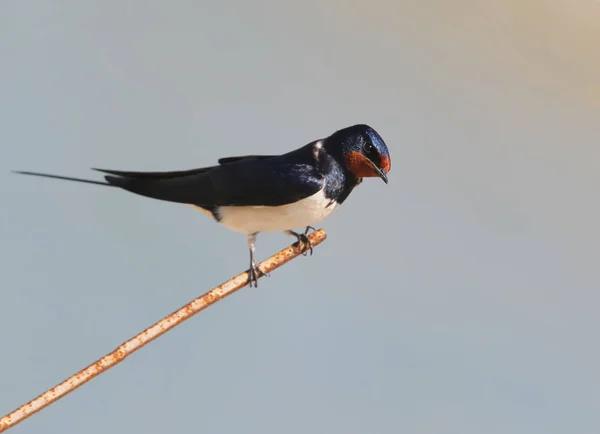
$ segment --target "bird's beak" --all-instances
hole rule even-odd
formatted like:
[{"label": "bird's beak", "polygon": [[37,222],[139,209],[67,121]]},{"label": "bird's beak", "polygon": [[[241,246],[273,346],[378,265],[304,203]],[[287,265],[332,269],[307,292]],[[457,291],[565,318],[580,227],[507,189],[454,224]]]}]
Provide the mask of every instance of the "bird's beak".
[{"label": "bird's beak", "polygon": [[387,176],[383,170],[375,165],[375,164],[371,162],[373,168],[379,177],[387,184],[388,184],[388,180]]}]

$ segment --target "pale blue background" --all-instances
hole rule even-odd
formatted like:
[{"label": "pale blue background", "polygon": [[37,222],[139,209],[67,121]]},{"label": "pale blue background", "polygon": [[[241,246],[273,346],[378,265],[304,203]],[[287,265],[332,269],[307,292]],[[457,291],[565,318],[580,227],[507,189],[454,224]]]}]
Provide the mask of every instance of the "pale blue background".
[{"label": "pale blue background", "polygon": [[[91,362],[158,319],[247,266],[245,237],[220,227],[188,207],[154,201],[110,189],[13,175],[11,169],[47,171],[75,176],[96,176],[89,167],[143,170],[181,169],[213,164],[219,156],[285,152],[351,124],[365,122],[377,129],[389,144],[393,162],[388,187],[379,180],[367,180],[323,226],[330,236],[311,258],[301,258],[261,281],[259,289],[245,289],[187,322],[100,377],[15,428],[11,433],[474,433],[600,433],[599,261],[600,109],[600,2],[493,2],[460,1],[348,2],[57,1],[53,2],[4,0],[0,5],[0,414],[7,413]],[[262,259],[292,241],[277,234],[258,237],[258,255]]]}]

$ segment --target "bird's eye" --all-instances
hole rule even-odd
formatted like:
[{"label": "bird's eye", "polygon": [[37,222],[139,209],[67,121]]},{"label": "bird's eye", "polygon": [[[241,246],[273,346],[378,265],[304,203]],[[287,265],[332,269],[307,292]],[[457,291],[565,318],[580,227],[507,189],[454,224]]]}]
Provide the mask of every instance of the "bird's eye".
[{"label": "bird's eye", "polygon": [[365,154],[369,154],[373,152],[375,149],[375,148],[372,143],[366,141],[363,147]]}]

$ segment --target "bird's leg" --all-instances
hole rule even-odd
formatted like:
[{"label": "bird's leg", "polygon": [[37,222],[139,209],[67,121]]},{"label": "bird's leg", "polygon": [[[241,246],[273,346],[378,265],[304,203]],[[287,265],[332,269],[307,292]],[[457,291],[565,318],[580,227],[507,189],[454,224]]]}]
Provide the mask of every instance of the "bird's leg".
[{"label": "bird's leg", "polygon": [[[308,246],[311,256],[313,253],[313,246],[309,239],[307,235],[308,232],[311,227],[309,226],[308,225],[304,233],[298,233],[294,231],[290,230],[288,230],[284,231],[285,234],[296,237],[297,239],[298,244],[301,245]],[[302,255],[306,256],[308,252],[306,250]]]},{"label": "bird's leg", "polygon": [[269,274],[262,272],[257,266],[254,259],[255,245],[257,233],[248,234],[247,239],[248,246],[250,254],[250,267],[248,272],[249,276],[249,286],[257,287],[257,280],[260,274],[261,275],[269,277]]}]

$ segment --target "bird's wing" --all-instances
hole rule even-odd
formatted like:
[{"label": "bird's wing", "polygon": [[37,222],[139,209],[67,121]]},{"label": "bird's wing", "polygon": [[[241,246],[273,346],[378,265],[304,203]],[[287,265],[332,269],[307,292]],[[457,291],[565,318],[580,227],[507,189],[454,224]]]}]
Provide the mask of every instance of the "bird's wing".
[{"label": "bird's wing", "polygon": [[247,155],[243,156],[238,156],[219,158],[218,163],[222,165],[240,161],[243,160],[261,160],[270,159],[275,157],[277,156],[271,155]]},{"label": "bird's wing", "polygon": [[276,206],[294,202],[318,192],[324,185],[324,180],[313,165],[292,163],[275,159],[243,159],[223,165],[183,172],[162,172],[157,173],[135,172],[126,172],[107,170],[102,170],[110,175],[105,177],[109,183],[134,193],[161,200],[197,205],[207,209],[213,209],[219,206]]},{"label": "bird's wing", "polygon": [[93,170],[112,175],[123,177],[128,177],[140,179],[164,179],[175,178],[192,175],[199,174],[211,169],[213,167],[204,167],[195,169],[179,171],[162,171],[152,172],[130,171],[123,171],[93,168]]},{"label": "bird's wing", "polygon": [[[112,170],[93,168],[94,170],[113,175],[126,177],[164,179],[169,178],[173,178],[201,173],[214,168],[214,166],[210,167],[206,167],[179,171],[160,171],[152,172],[130,171],[126,171]],[[275,158],[275,155],[247,155],[243,156],[236,156],[220,158],[217,164],[222,165],[237,162],[244,160],[246,161],[251,160],[263,160]]]}]

